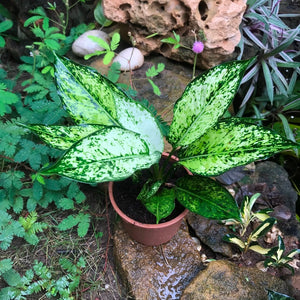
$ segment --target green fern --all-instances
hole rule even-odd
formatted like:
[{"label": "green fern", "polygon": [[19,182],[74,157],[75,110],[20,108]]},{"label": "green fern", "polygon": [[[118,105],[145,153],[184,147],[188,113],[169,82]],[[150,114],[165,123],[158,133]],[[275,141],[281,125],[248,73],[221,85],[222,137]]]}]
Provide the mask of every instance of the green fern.
[{"label": "green fern", "polygon": [[20,223],[23,227],[25,231],[24,239],[30,244],[35,245],[39,242],[39,240],[36,234],[36,233],[41,232],[49,226],[45,223],[41,222],[37,222],[38,216],[37,212],[33,211],[26,218],[22,217],[19,217],[19,221]]},{"label": "green fern", "polygon": [[[63,300],[75,300],[71,293],[79,286],[82,270],[85,266],[85,260],[81,256],[76,264],[66,259],[60,259],[61,266],[67,274],[56,279],[54,279],[53,272],[45,265],[41,262],[35,261],[32,269],[27,270],[24,276],[21,275],[11,267],[11,262],[7,261],[2,264],[8,269],[0,274],[0,275],[8,286],[1,289],[0,292],[0,300],[19,300],[28,299],[27,296],[43,292],[45,296],[49,299],[56,297]],[[2,261],[0,261],[0,267],[1,265]]]}]

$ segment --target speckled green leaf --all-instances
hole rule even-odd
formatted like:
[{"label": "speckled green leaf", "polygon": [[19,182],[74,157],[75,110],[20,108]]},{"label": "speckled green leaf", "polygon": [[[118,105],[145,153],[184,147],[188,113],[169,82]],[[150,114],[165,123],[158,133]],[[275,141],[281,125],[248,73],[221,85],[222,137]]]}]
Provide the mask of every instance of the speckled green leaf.
[{"label": "speckled green leaf", "polygon": [[149,198],[143,198],[142,202],[149,212],[150,212],[156,217],[156,221],[158,224],[160,220],[170,215],[174,209],[175,207],[175,190],[173,189],[169,189],[165,188]]},{"label": "speckled green leaf", "polygon": [[58,149],[65,150],[71,147],[74,143],[87,136],[94,132],[104,128],[104,125],[97,125],[93,124],[91,125],[65,126],[55,125],[51,126],[37,125],[25,125],[25,127],[29,129],[36,134],[45,142],[51,146]]},{"label": "speckled green leaf", "polygon": [[238,118],[231,118],[218,122],[214,127],[209,130],[201,137],[186,148],[182,148],[178,153],[179,163],[183,165],[194,173],[206,176],[213,176],[218,175],[234,167],[247,164],[253,161],[267,158],[280,151],[297,147],[300,145],[286,139],[269,129],[252,124]]},{"label": "speckled green leaf", "polygon": [[161,153],[157,153],[156,158],[150,156],[148,147],[145,141],[141,139],[139,135],[130,131],[117,127],[105,127],[104,129],[97,131],[75,143],[53,166],[41,170],[40,175],[49,175],[56,174],[79,181],[92,183],[121,180],[126,178],[133,174],[136,170],[140,169],[149,168],[154,160],[158,161]]},{"label": "speckled green leaf", "polygon": [[62,57],[56,57],[55,68],[55,76],[58,92],[64,104],[66,109],[75,121],[80,124],[82,123],[108,125],[118,125],[116,119],[117,115],[116,110],[115,97],[122,97],[123,96],[114,84],[89,67],[82,66]]},{"label": "speckled green leaf", "polygon": [[143,199],[145,199],[149,198],[155,194],[156,194],[160,187],[162,186],[163,182],[162,180],[154,181],[153,179],[149,179],[143,186],[142,189],[137,197],[137,199],[143,201]]},{"label": "speckled green leaf", "polygon": [[91,68],[77,64],[65,58],[61,58],[57,57],[55,67],[56,71],[55,74],[58,92],[68,112],[77,123],[82,124],[88,124],[111,125],[122,127],[140,134],[147,143],[151,153],[163,151],[163,137],[156,120],[152,114],[140,104],[130,98],[113,83]]},{"label": "speckled green leaf", "polygon": [[187,145],[191,143],[201,136],[222,117],[230,104],[239,86],[242,77],[251,60],[239,61],[228,62],[215,67],[203,73],[191,82],[186,88],[182,96],[176,103],[174,107],[174,115],[169,134],[168,140],[174,147]]},{"label": "speckled green leaf", "polygon": [[176,197],[178,201],[190,211],[208,218],[221,220],[232,219],[240,220],[240,216],[238,207],[235,201],[229,192],[219,183],[209,178],[195,175],[196,176],[185,176],[176,181]]}]

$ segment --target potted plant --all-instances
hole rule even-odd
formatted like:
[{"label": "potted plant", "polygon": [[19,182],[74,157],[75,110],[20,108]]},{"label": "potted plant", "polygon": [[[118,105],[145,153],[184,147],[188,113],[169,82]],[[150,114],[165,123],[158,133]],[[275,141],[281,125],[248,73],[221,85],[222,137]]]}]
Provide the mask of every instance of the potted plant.
[{"label": "potted plant", "polygon": [[[159,164],[164,148],[164,138],[159,120],[144,106],[130,98],[114,84],[91,68],[77,64],[63,57],[56,57],[55,74],[58,92],[66,109],[74,121],[76,125],[66,126],[25,125],[47,143],[65,151],[59,160],[53,164],[45,167],[38,172],[36,179],[55,174],[86,183],[117,182],[130,178],[140,181],[142,172],[151,176],[143,181],[143,185],[137,195],[138,200],[157,218],[155,223],[171,214],[174,208],[175,199],[183,206],[189,210],[208,218],[219,219],[240,219],[239,211],[233,198],[225,188],[211,178],[239,165],[243,165],[258,159],[263,159],[283,150],[300,146],[268,129],[256,125],[255,120],[245,119],[228,116],[227,109],[236,93],[245,70],[253,60],[227,62],[206,71],[189,83],[182,95],[175,104],[174,109],[173,120],[166,135],[167,140],[172,146],[172,151],[166,155],[165,161]],[[169,181],[178,166],[182,166],[194,175],[180,174],[176,180]],[[142,239],[142,243],[155,245],[167,241],[174,232],[159,241],[148,242]],[[113,195],[113,184],[109,183],[110,195]],[[167,167],[169,160],[173,160],[172,166]],[[182,211],[180,218],[185,215],[187,211]],[[160,225],[153,224],[149,227],[155,227]],[[154,236],[160,235],[156,232]]]}]

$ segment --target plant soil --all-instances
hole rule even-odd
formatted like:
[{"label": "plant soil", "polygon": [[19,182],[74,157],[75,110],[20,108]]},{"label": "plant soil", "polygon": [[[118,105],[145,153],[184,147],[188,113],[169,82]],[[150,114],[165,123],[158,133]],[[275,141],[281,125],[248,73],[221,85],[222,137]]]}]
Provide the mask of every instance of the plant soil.
[{"label": "plant soil", "polygon": [[[144,184],[151,175],[149,170],[144,170],[138,173],[139,178],[138,181],[135,180],[131,177],[123,181],[119,182],[114,182],[114,197],[117,204],[120,209],[124,213],[129,217],[139,222],[147,224],[156,224],[156,217],[145,208],[141,201],[137,199],[137,197],[141,190]],[[160,220],[160,223],[164,223],[173,219],[183,212],[185,208],[175,199],[175,207],[171,214],[167,217]],[[169,181],[167,182],[174,183],[178,177],[179,178],[185,176],[187,172],[183,167],[178,168],[174,167],[174,172]],[[166,168],[166,174],[170,171],[172,164],[169,164]],[[160,167],[162,165],[160,161]]]},{"label": "plant soil", "polygon": [[[132,179],[128,179],[121,182],[114,182],[114,194],[115,200],[118,206],[122,211],[124,213],[129,217],[139,222],[147,224],[156,224],[156,220],[155,216],[148,211],[142,203],[137,197],[142,188],[142,184],[137,184],[132,181]],[[168,217],[161,219],[160,224],[171,220],[178,216],[185,208],[177,201],[175,201],[175,208],[173,211]]]}]

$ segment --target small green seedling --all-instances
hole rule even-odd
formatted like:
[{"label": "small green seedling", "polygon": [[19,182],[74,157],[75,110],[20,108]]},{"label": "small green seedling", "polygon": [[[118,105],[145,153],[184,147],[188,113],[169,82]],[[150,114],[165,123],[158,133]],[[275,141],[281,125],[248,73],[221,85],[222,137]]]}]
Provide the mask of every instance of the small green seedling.
[{"label": "small green seedling", "polygon": [[273,248],[266,254],[268,257],[264,262],[264,266],[267,267],[273,266],[276,267],[284,267],[288,269],[294,274],[294,268],[288,263],[292,261],[294,256],[298,254],[300,254],[300,249],[294,249],[290,251],[287,255],[284,255],[285,249],[284,241],[283,240],[281,236],[278,236],[278,246]]},{"label": "small green seedling", "polygon": [[223,239],[228,242],[235,244],[240,248],[242,252],[246,253],[249,249],[254,251],[258,253],[266,255],[268,253],[269,253],[270,249],[266,249],[260,246],[257,242],[258,239],[266,234],[272,227],[276,222],[276,218],[268,218],[255,229],[249,236],[246,241],[244,241],[235,235],[233,234],[229,234],[225,235]]}]

